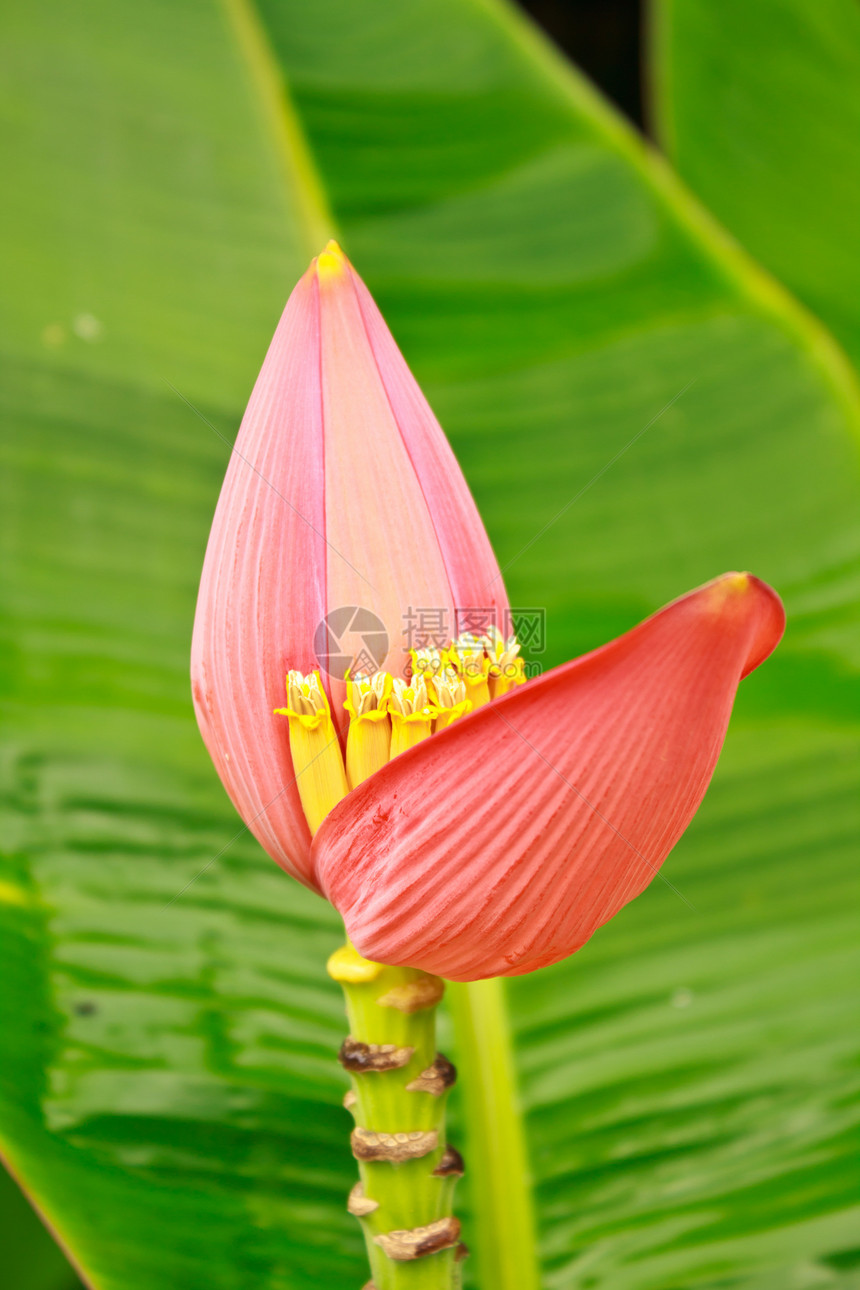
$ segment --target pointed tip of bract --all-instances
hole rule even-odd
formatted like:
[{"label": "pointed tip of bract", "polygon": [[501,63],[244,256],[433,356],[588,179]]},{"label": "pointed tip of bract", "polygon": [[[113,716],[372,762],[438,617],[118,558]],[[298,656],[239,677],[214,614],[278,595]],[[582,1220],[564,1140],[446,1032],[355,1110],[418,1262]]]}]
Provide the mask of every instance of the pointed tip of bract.
[{"label": "pointed tip of bract", "polygon": [[703,590],[707,590],[706,606],[717,615],[737,613],[750,615],[757,628],[743,672],[744,677],[757,667],[773,652],[784,634],[786,618],[782,600],[772,587],[751,573],[732,571],[717,577]]},{"label": "pointed tip of bract", "polygon": [[715,583],[716,587],[721,589],[725,595],[741,594],[747,591],[750,587],[752,576],[747,570],[742,572],[728,572],[717,579]]},{"label": "pointed tip of bract", "polygon": [[315,262],[317,275],[320,282],[324,283],[333,279],[342,277],[348,270],[350,264],[336,240],[330,239],[325,248],[316,258]]}]

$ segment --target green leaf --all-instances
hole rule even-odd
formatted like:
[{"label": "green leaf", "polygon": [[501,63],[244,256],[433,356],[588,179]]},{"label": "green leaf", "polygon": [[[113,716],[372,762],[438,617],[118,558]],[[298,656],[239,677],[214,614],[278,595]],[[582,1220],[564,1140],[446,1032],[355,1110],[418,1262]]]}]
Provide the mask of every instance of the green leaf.
[{"label": "green leaf", "polygon": [[860,360],[860,172],[857,142],[860,131],[860,6],[850,0],[654,0],[653,81],[656,93],[655,116],[661,139],[683,178],[726,226],[759,260],[825,321],[855,361]]},{"label": "green leaf", "polygon": [[81,1290],[81,1286],[65,1259],[10,1176],[0,1167],[0,1248],[3,1252],[3,1271],[6,1284],[17,1290]]},{"label": "green leaf", "polygon": [[[365,1276],[359,1231],[343,1206],[353,1176],[335,1052],[344,1028],[340,999],[322,968],[340,933],[332,910],[285,878],[246,836],[218,786],[194,726],[185,678],[196,581],[230,440],[285,296],[333,217],[448,429],[486,519],[515,605],[547,608],[546,666],[600,642],[679,592],[729,567],[750,567],[785,593],[791,627],[777,657],[745,684],[722,763],[707,803],[658,882],[572,961],[509,986],[521,1114],[533,1174],[543,1284],[551,1289],[848,1286],[858,1260],[850,1134],[857,1081],[849,1020],[856,959],[856,643],[851,614],[858,592],[857,391],[832,340],[715,231],[669,173],[511,11],[486,0],[237,4],[13,3],[4,13],[8,74],[0,233],[12,251],[2,328],[3,509],[4,850],[0,865],[0,1140],[10,1159],[98,1289],[360,1286]],[[461,1211],[478,1254],[469,1276],[487,1290],[508,1238],[484,1192],[463,1193]],[[492,1127],[455,1125],[476,1178]],[[464,1085],[487,1060],[461,1041]]]}]

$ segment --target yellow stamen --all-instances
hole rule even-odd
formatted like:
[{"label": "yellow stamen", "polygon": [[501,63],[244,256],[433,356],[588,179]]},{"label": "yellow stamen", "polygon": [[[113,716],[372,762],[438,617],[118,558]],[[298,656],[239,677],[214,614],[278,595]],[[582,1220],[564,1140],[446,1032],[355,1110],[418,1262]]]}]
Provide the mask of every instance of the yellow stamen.
[{"label": "yellow stamen", "polygon": [[390,761],[391,725],[388,714],[388,700],[392,686],[391,675],[378,671],[371,677],[361,675],[347,681],[347,697],[344,706],[350,717],[346,754],[346,768],[350,788],[354,788]]},{"label": "yellow stamen", "polygon": [[347,694],[344,706],[350,717],[345,766],[328,702],[318,672],[307,676],[293,670],[287,675],[287,708],[275,710],[289,718],[290,749],[303,808],[313,834],[338,802],[395,757],[483,705],[526,682],[525,668],[515,636],[505,640],[494,627],[484,636],[463,635],[445,650],[431,649],[412,651],[412,680],[408,682],[381,671],[370,675],[346,676]]},{"label": "yellow stamen", "polygon": [[330,708],[317,671],[307,677],[296,671],[289,671],[287,678],[287,707],[275,710],[276,714],[288,716],[290,747],[296,781],[304,813],[313,836],[327,815],[348,792],[349,788],[337,734],[331,716]]},{"label": "yellow stamen", "polygon": [[526,679],[524,661],[517,657],[499,666],[496,672],[492,667],[489,680],[491,699],[497,699],[511,690],[525,683]]},{"label": "yellow stamen", "polygon": [[462,702],[449,709],[440,712],[434,727],[434,733],[438,732],[450,725],[456,720],[472,711],[473,707],[472,700],[467,698]]},{"label": "yellow stamen", "polygon": [[434,728],[435,733],[445,728],[454,721],[472,710],[472,701],[467,695],[465,682],[452,668],[446,667],[432,680],[432,693],[439,711]]},{"label": "yellow stamen", "polygon": [[520,648],[515,635],[505,639],[494,623],[483,638],[484,648],[490,660],[488,679],[491,700],[497,698],[519,685],[523,684],[526,679],[523,661],[518,657]]},{"label": "yellow stamen", "polygon": [[415,746],[431,735],[433,719],[429,717],[425,719],[418,715],[411,715],[405,716],[399,713],[392,712],[391,760],[410,748]]},{"label": "yellow stamen", "polygon": [[392,759],[431,735],[433,722],[438,714],[438,709],[432,701],[424,677],[418,677],[411,686],[396,677],[393,681],[388,703],[392,726],[391,751]]},{"label": "yellow stamen", "polygon": [[490,701],[489,676],[490,661],[485,652],[483,639],[465,634],[452,644],[449,654],[449,658],[466,685],[467,695],[474,709],[482,706]]},{"label": "yellow stamen", "polygon": [[412,678],[422,677],[425,679],[437,677],[445,668],[447,663],[447,652],[434,648],[426,648],[419,650],[411,650],[410,654],[412,662]]}]

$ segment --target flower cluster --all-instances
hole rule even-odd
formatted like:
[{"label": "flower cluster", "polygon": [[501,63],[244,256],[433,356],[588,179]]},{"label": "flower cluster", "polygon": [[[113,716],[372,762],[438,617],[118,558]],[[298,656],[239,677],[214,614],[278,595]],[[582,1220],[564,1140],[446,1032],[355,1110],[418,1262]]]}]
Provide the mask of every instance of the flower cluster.
[{"label": "flower cluster", "polygon": [[515,635],[505,639],[494,625],[484,635],[466,634],[451,642],[446,649],[411,650],[410,677],[405,680],[383,670],[346,677],[347,695],[342,705],[349,718],[345,759],[319,671],[304,675],[295,669],[287,673],[287,707],[273,710],[289,719],[290,750],[301,802],[311,833],[315,834],[326,816],[351,791],[399,755],[478,708],[525,682],[525,672]]},{"label": "flower cluster", "polygon": [[[281,867],[336,905],[355,947],[368,958],[462,980],[530,971],[568,956],[650,883],[699,806],[715,767],[740,681],[769,655],[781,638],[785,616],[777,593],[749,573],[727,573],[682,596],[613,641],[536,677],[526,685],[516,642],[491,629],[485,637],[459,637],[446,650],[415,653],[409,670],[402,624],[411,605],[434,605],[445,621],[456,622],[457,606],[487,606],[487,623],[511,621],[501,573],[471,494],[442,431],[366,288],[335,243],[314,260],[290,297],[247,409],[221,494],[204,563],[192,649],[192,691],[201,731],[219,774],[247,825]],[[314,674],[318,625],[362,605],[382,627],[387,650],[377,672],[344,678]],[[271,715],[287,674],[287,722]],[[367,464],[385,462],[385,487]]]}]

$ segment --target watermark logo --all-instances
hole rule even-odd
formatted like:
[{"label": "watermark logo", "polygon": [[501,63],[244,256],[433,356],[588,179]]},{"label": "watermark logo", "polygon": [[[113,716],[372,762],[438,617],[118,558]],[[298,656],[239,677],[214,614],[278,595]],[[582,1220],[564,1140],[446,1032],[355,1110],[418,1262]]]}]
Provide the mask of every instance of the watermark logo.
[{"label": "watermark logo", "polygon": [[505,624],[503,632],[505,636],[516,635],[522,651],[532,655],[545,653],[546,647],[546,609],[542,607],[513,607],[505,612]]},{"label": "watermark logo", "polygon": [[403,617],[403,634],[406,651],[445,650],[452,640],[450,613],[448,607],[434,607],[430,606],[416,607],[409,606]]},{"label": "watermark logo", "polygon": [[[352,605],[331,610],[316,628],[313,642],[314,650],[321,673],[336,679],[343,679],[348,670],[352,676],[373,673],[381,669],[389,652],[391,642],[384,623],[374,611],[366,607]],[[405,654],[447,650],[453,640],[466,636],[481,638],[487,635],[499,620],[499,611],[493,606],[459,606],[454,608],[433,606],[409,607],[404,614],[402,636]],[[512,607],[501,614],[500,630],[504,640],[515,635],[524,655],[542,655],[546,649],[546,609],[541,607]],[[542,668],[535,662],[525,662],[525,675],[538,675]]]},{"label": "watermark logo", "polygon": [[406,651],[444,650],[455,639],[465,636],[485,637],[498,622],[503,639],[516,635],[522,651],[535,655],[546,651],[546,609],[542,607],[513,607],[504,611],[499,622],[499,612],[494,606],[456,606],[452,612],[446,607],[410,606],[403,616],[403,633]]},{"label": "watermark logo", "polygon": [[343,679],[349,669],[352,675],[373,673],[381,668],[389,650],[389,637],[383,622],[373,611],[361,606],[345,606],[330,611],[318,625],[314,635],[314,651],[321,671],[332,678]]},{"label": "watermark logo", "polygon": [[492,606],[457,606],[455,610],[456,637],[469,636],[482,637],[490,632],[491,628],[496,624],[496,609]]}]

